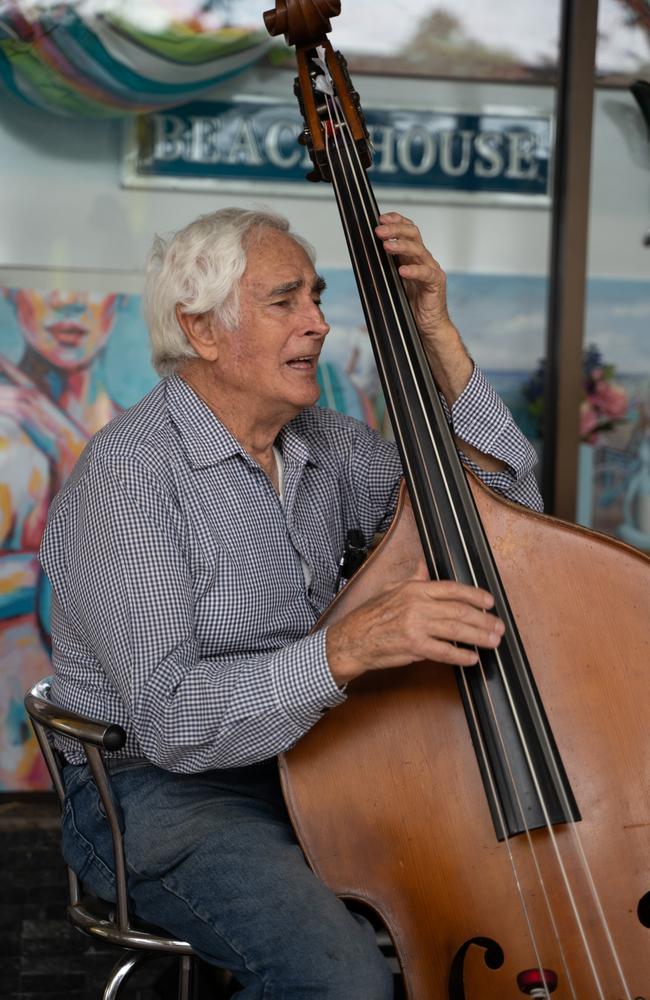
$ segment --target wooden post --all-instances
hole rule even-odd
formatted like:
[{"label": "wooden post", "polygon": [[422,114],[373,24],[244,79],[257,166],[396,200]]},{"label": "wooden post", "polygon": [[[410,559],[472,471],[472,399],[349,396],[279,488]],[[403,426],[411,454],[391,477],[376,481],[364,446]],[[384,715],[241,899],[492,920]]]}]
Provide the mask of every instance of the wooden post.
[{"label": "wooden post", "polygon": [[575,521],[577,486],[577,459],[579,439],[579,405],[582,389],[581,375],[587,264],[591,146],[598,6],[597,0],[563,0],[557,100],[547,332],[544,444],[542,490],[547,511],[564,519]]}]

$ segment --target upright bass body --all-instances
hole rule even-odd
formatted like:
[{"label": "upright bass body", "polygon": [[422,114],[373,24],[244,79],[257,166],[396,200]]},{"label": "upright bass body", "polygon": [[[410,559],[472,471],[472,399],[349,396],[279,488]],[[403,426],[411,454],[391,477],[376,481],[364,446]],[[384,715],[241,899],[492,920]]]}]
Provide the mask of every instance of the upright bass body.
[{"label": "upright bass body", "polygon": [[[609,931],[632,999],[650,996],[650,560],[626,545],[504,502],[472,479],[472,490],[519,628],[582,819],[499,841],[491,818],[454,675],[448,666],[424,662],[402,670],[371,673],[350,684],[348,702],[329,714],[282,761],[282,778],[298,837],[315,871],[338,895],[363,901],[380,914],[394,939],[410,1000],[513,1000],[525,993],[516,976],[539,967],[556,972],[558,998],[628,1000],[606,935]],[[411,574],[422,552],[406,491],[387,537],[318,624],[332,622],[386,586]],[[488,939],[504,952],[499,968],[486,967],[484,944],[461,949],[474,938]],[[577,832],[591,873],[588,877],[573,833]],[[516,864],[526,916],[509,856]],[[595,885],[606,924],[593,897]],[[449,983],[455,959],[457,984]]]}]

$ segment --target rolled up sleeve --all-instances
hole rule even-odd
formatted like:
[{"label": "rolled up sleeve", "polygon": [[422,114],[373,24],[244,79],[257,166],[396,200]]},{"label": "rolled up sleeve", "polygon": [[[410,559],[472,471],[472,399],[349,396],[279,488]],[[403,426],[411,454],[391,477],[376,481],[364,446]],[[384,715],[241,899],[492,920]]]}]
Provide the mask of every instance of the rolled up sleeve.
[{"label": "rolled up sleeve", "polygon": [[543,505],[533,470],[537,463],[537,456],[533,447],[518,427],[509,409],[490,384],[481,370],[476,366],[465,389],[450,409],[444,405],[455,436],[461,442],[465,441],[479,451],[502,461],[506,467],[504,471],[493,472],[482,469],[462,452],[462,443],[460,449],[461,457],[465,465],[481,479],[486,485],[510,499],[536,510],[541,510]]}]

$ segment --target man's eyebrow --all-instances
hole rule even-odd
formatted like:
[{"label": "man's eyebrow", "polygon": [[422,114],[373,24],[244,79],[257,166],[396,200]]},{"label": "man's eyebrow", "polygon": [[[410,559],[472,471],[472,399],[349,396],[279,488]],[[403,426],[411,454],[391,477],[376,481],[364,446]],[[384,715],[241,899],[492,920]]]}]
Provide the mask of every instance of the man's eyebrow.
[{"label": "man's eyebrow", "polygon": [[[273,298],[291,293],[302,288],[304,284],[303,279],[295,279],[295,280],[287,282],[273,288],[268,294],[268,298]],[[317,275],[312,285],[312,293],[320,293],[324,291],[326,287],[326,281],[321,275]]]},{"label": "man's eyebrow", "polygon": [[270,298],[281,296],[300,289],[304,283],[302,279],[294,279],[296,280],[289,281],[275,287],[269,291],[268,296]]}]

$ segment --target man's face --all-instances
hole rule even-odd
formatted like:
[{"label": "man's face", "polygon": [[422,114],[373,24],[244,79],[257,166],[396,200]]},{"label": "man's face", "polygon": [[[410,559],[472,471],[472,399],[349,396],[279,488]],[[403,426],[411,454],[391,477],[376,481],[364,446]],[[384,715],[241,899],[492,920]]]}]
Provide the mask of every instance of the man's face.
[{"label": "man's face", "polygon": [[105,344],[113,324],[117,296],[113,294],[107,296],[91,293],[58,291],[47,293],[31,290],[21,289],[11,294],[20,326],[27,342],[34,350],[54,366],[63,369],[72,369],[85,366],[92,360]]},{"label": "man's face", "polygon": [[252,413],[268,416],[278,414],[289,419],[302,408],[315,404],[318,399],[317,362],[328,328],[320,308],[320,299],[324,285],[303,248],[285,233],[264,228],[253,233],[248,249],[247,266],[239,285],[240,307],[239,329],[233,331],[221,330],[216,368],[219,382],[232,398],[233,394],[244,401]]}]

